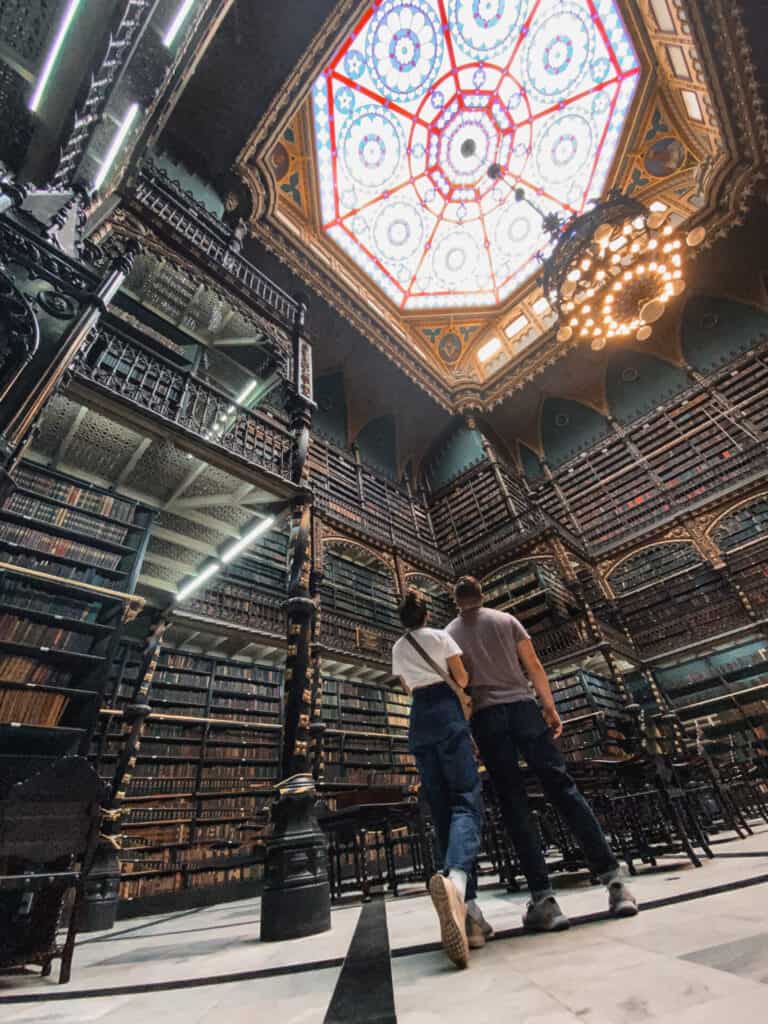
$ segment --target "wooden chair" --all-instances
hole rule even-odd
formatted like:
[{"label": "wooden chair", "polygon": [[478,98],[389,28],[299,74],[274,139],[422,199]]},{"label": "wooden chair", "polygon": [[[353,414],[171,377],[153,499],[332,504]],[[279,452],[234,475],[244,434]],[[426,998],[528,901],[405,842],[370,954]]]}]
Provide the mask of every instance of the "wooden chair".
[{"label": "wooden chair", "polygon": [[[55,759],[36,773],[19,781],[25,765],[40,759],[0,758],[0,969],[21,968],[30,965],[40,965],[43,977],[50,975],[52,960],[61,959],[59,984],[69,981],[84,880],[91,865],[98,837],[102,803],[107,789],[86,759],[79,757]],[[58,933],[66,927],[64,943],[59,942]]]}]

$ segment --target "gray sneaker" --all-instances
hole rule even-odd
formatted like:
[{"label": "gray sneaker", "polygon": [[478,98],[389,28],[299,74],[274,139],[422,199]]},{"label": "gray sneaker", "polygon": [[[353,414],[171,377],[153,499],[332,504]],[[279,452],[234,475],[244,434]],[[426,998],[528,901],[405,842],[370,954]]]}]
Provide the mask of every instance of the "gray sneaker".
[{"label": "gray sneaker", "polygon": [[554,896],[549,896],[534,902],[529,902],[527,909],[523,918],[523,925],[525,929],[540,932],[564,931],[570,927],[570,921],[563,913]]},{"label": "gray sneaker", "polygon": [[639,911],[637,900],[627,886],[622,881],[618,880],[610,883],[608,887],[609,893],[609,910],[612,916],[622,918],[635,916]]},{"label": "gray sneaker", "polygon": [[494,930],[492,926],[482,915],[477,919],[468,913],[466,920],[466,931],[469,948],[474,949],[482,948],[486,942],[494,937]]}]

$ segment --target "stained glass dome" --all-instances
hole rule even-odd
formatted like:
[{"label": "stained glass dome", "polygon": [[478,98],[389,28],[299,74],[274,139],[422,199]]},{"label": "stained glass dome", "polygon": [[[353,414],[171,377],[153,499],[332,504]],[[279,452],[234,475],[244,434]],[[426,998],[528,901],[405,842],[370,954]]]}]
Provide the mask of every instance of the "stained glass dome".
[{"label": "stained glass dome", "polygon": [[[388,296],[404,310],[500,304],[537,269],[536,255],[546,243],[539,216],[525,204],[515,203],[514,190],[520,184],[544,213],[555,211],[567,218],[603,192],[640,74],[639,61],[614,0],[379,0],[371,4],[312,87],[316,157],[323,229]],[[502,175],[494,180],[487,172],[496,163]]]}]

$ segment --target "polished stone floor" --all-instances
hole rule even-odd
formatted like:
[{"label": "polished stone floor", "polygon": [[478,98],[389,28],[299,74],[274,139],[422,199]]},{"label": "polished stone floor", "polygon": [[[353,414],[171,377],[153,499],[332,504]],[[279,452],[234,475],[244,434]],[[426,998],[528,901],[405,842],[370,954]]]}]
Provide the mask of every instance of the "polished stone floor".
[{"label": "polished stone floor", "polygon": [[764,1019],[768,1011],[768,826],[749,838],[717,843],[717,857],[697,870],[681,860],[664,861],[656,871],[644,871],[632,882],[644,912],[627,922],[605,919],[605,892],[576,877],[561,881],[559,898],[575,927],[556,936],[522,936],[519,925],[526,897],[493,889],[481,891],[480,903],[499,936],[473,956],[468,971],[456,971],[438,948],[435,918],[428,897],[418,893],[361,910],[359,904],[334,910],[332,930],[324,935],[278,944],[260,944],[258,899],[119,923],[111,933],[83,937],[76,951],[71,984],[61,987],[33,976],[0,976],[0,1020],[5,1024],[71,1024],[94,1021],[124,1024],[158,1018],[169,1024],[195,1024],[215,1020],[230,1024],[261,1021],[268,1012],[278,1024],[367,1023],[430,1024],[455,1020],[473,1024],[511,1020],[536,1024],[724,1024]]}]

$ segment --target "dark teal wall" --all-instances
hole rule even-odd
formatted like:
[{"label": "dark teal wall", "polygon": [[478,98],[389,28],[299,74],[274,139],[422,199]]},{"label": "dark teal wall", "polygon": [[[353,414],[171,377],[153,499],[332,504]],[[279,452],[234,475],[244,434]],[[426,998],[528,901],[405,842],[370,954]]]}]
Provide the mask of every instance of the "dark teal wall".
[{"label": "dark teal wall", "polygon": [[615,352],[608,364],[606,386],[608,404],[612,414],[619,423],[626,424],[650,412],[658,406],[669,401],[688,387],[690,382],[684,371],[651,355],[629,350]]},{"label": "dark teal wall", "polygon": [[175,161],[165,153],[159,152],[152,152],[152,158],[157,165],[168,174],[171,179],[179,182],[183,189],[187,190],[215,216],[221,218],[224,212],[223,202],[213,188],[182,164]]},{"label": "dark teal wall", "polygon": [[542,409],[541,430],[543,448],[546,460],[552,467],[559,466],[577,454],[611,433],[610,425],[604,417],[587,406],[572,400],[561,398],[546,398]]},{"label": "dark teal wall", "polygon": [[362,461],[393,479],[398,478],[396,433],[394,419],[390,414],[370,421],[360,432],[356,440],[359,448]]},{"label": "dark teal wall", "polygon": [[339,446],[346,447],[348,443],[348,433],[344,375],[342,371],[323,375],[316,379],[314,389],[317,409],[313,416],[313,429],[327,436]]},{"label": "dark teal wall", "polygon": [[459,426],[447,441],[430,461],[427,470],[427,477],[433,490],[437,490],[450,482],[472,466],[482,461],[485,457],[480,433],[465,426]]},{"label": "dark teal wall", "polygon": [[542,479],[544,475],[541,463],[537,455],[524,443],[520,442],[519,447],[521,465],[524,474],[529,480],[533,481]]},{"label": "dark teal wall", "polygon": [[682,323],[682,341],[685,358],[695,368],[704,373],[712,372],[748,350],[763,336],[768,334],[768,314],[750,305],[726,299],[707,296],[694,296],[688,302],[684,311]]}]

